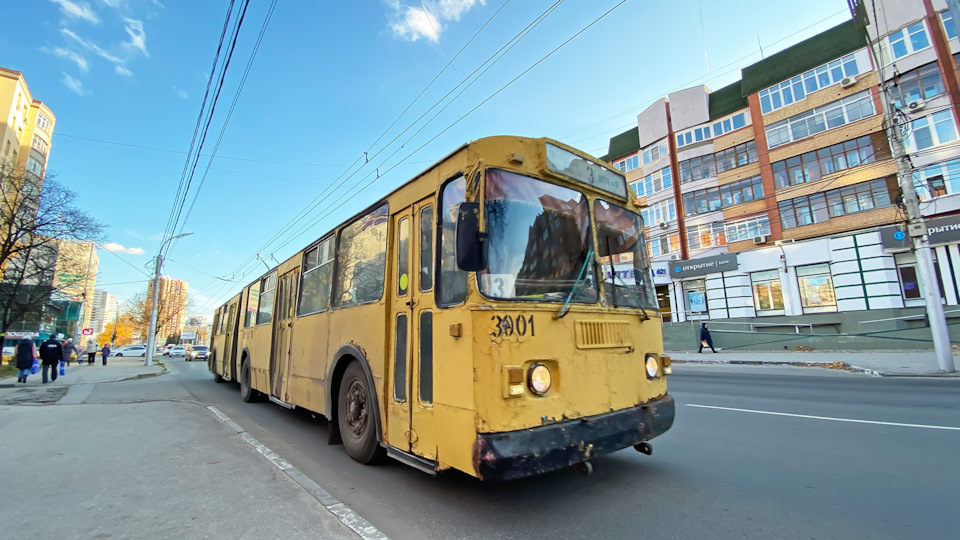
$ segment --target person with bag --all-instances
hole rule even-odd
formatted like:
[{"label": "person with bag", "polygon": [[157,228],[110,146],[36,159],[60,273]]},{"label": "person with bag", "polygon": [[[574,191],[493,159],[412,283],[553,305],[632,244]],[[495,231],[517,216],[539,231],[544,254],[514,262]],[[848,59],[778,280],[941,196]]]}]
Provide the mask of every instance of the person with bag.
[{"label": "person with bag", "polygon": [[703,322],[700,331],[700,345],[698,353],[702,353],[704,346],[708,346],[713,352],[713,353],[717,353],[716,349],[713,348],[712,338],[708,329],[707,328],[707,323]]},{"label": "person with bag", "polygon": [[[92,365],[94,363],[96,352],[97,354],[98,346],[94,339],[88,339],[86,346],[85,351],[88,357],[88,365]],[[78,363],[82,363],[79,360],[78,358]]]},{"label": "person with bag", "polygon": [[68,338],[62,345],[63,352],[63,356],[62,360],[69,366],[72,360],[72,355],[76,352],[76,348],[72,340]]},{"label": "person with bag", "polygon": [[35,359],[38,356],[35,344],[27,338],[23,338],[18,342],[16,352],[16,366],[18,370],[18,382],[26,383],[28,375],[31,374]]},{"label": "person with bag", "polygon": [[102,361],[102,365],[105,366],[107,365],[107,359],[111,352],[111,350],[108,342],[103,347],[101,351]]},{"label": "person with bag", "polygon": [[[40,352],[40,357],[42,361],[42,380],[43,384],[56,380],[58,375],[58,368],[59,364],[62,360],[63,354],[63,349],[61,343],[56,339],[55,335],[51,335],[49,339],[41,345]],[[52,379],[48,379],[48,371],[52,371]]]}]

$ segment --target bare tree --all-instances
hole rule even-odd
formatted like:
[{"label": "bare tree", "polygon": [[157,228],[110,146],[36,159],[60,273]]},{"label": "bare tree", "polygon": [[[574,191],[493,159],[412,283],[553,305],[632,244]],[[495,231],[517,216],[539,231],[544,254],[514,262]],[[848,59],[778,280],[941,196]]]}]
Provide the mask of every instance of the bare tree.
[{"label": "bare tree", "polygon": [[55,301],[66,299],[61,290],[76,285],[68,281],[57,283],[54,278],[57,269],[75,269],[72,273],[85,273],[85,261],[74,261],[72,256],[59,248],[63,242],[97,242],[104,238],[104,225],[79,208],[77,204],[77,194],[50,177],[42,178],[29,171],[17,168],[8,161],[0,162],[0,260],[0,271],[3,279],[0,283],[0,331],[5,332],[15,323],[24,319],[30,314],[44,314],[50,309],[55,309]]},{"label": "bare tree", "polygon": [[[147,338],[152,305],[152,298],[148,296],[147,291],[140,291],[126,302],[124,314],[130,322],[134,329],[134,333]],[[157,310],[157,319],[154,337],[162,336],[167,337],[180,331],[176,328],[180,314],[185,314],[193,309],[193,305],[189,297],[182,310],[168,309],[163,295],[159,295]]]}]

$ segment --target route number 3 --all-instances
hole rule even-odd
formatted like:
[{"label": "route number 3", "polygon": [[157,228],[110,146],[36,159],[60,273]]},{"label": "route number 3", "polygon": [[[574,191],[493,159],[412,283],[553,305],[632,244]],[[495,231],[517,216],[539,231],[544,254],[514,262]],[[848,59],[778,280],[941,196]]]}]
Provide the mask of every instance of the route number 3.
[{"label": "route number 3", "polygon": [[515,335],[519,337],[531,336],[535,336],[534,319],[532,315],[527,316],[519,315],[515,318],[510,315],[498,316],[500,315],[493,315],[490,320],[494,322],[494,330],[490,333],[493,338],[506,337],[511,337]]}]

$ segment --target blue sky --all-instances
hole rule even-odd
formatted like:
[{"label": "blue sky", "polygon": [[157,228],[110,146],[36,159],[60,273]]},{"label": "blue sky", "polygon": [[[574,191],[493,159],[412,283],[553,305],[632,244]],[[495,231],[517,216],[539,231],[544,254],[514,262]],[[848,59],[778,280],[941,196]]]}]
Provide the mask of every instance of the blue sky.
[{"label": "blue sky", "polygon": [[[609,137],[629,128],[642,108],[671,91],[701,83],[717,89],[739,78],[739,69],[761,58],[759,44],[768,55],[849,19],[845,0],[812,0],[794,3],[753,0],[701,0],[708,69],[697,1],[565,0],[424,128],[423,120],[333,192],[334,181],[366,150],[373,155],[462,81],[551,6],[556,0],[367,0],[340,1],[280,0],[190,217],[182,229],[194,234],[175,243],[163,274],[188,281],[197,313],[206,314],[265,269],[260,262],[242,264],[256,253],[274,265],[466,141],[494,134],[552,137],[596,155],[605,154]],[[173,205],[229,2],[225,0],[0,0],[6,23],[0,37],[0,66],[23,72],[34,98],[45,102],[58,117],[48,170],[79,194],[81,206],[109,225],[109,251],[101,248],[98,286],[123,300],[145,288],[149,261],[158,248]],[[211,152],[270,4],[267,0],[254,0],[248,10],[204,153]],[[328,197],[281,241],[264,245],[312,200],[323,193]],[[485,27],[377,145],[373,142],[486,23]],[[616,5],[613,11],[499,93],[491,95]],[[208,163],[209,156],[201,161],[188,203]]]}]

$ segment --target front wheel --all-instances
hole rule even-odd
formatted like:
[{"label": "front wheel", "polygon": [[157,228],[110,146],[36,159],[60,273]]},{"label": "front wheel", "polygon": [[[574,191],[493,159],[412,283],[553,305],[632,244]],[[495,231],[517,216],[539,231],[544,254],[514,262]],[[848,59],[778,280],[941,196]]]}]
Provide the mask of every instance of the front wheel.
[{"label": "front wheel", "polygon": [[119,353],[114,356],[118,357],[122,357],[124,355],[121,353]]},{"label": "front wheel", "polygon": [[347,368],[341,381],[338,396],[338,426],[345,449],[352,459],[365,464],[370,464],[381,460],[385,454],[377,439],[376,430],[378,414],[374,397],[369,387],[363,370],[358,362],[352,362]]}]

